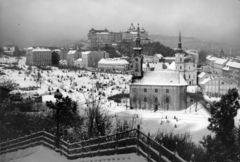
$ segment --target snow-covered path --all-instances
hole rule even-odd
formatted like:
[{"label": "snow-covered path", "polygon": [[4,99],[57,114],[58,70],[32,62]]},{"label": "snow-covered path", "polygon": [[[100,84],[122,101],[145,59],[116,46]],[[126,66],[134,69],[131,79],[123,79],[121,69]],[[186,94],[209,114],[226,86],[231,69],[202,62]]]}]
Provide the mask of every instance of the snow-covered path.
[{"label": "snow-covered path", "polygon": [[100,156],[89,158],[85,158],[73,160],[69,160],[64,156],[59,153],[55,152],[55,151],[43,146],[36,146],[34,147],[6,154],[0,155],[0,162],[92,162],[90,161],[98,162],[103,161],[114,162],[118,161],[119,162],[147,162],[147,160],[142,157],[141,157],[134,153],[128,154],[119,155],[105,156]]}]

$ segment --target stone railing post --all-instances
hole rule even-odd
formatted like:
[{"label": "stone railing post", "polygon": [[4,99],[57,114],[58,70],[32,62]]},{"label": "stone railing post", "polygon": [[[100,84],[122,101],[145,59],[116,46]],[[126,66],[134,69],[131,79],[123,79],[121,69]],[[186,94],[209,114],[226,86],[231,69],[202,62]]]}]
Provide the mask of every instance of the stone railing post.
[{"label": "stone railing post", "polygon": [[161,155],[162,157],[162,144],[160,142],[158,153],[159,151],[159,162],[163,161],[162,160]]},{"label": "stone railing post", "polygon": [[116,137],[116,146],[115,151],[116,149],[116,154],[118,154],[118,130],[117,128]]},{"label": "stone railing post", "polygon": [[177,154],[177,149],[178,143],[176,141],[175,146],[175,150],[173,155],[173,159],[174,161],[172,162],[176,162],[177,161],[177,157],[176,157],[178,153]]},{"label": "stone railing post", "polygon": [[150,133],[148,131],[147,142],[148,150],[147,148],[148,152],[147,150],[148,156],[147,161],[150,162]]},{"label": "stone railing post", "polygon": [[139,147],[140,134],[140,125],[137,125],[137,142],[136,140],[137,144],[137,155],[139,155],[139,154],[140,150],[139,152],[140,146]]},{"label": "stone railing post", "polygon": [[98,150],[97,153],[98,151],[97,155],[100,156],[99,152],[100,148],[100,131],[97,138],[98,138],[97,142],[98,140]]}]

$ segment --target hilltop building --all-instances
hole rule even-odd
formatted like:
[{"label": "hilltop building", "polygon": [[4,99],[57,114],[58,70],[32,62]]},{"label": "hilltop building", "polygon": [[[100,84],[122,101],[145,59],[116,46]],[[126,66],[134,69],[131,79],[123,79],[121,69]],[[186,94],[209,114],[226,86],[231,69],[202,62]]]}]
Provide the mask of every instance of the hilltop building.
[{"label": "hilltop building", "polygon": [[[106,45],[106,44],[109,45],[117,44],[123,41],[129,42],[133,42],[136,39],[137,35],[137,29],[133,26],[135,25],[131,24],[130,28],[124,32],[112,32],[105,28],[104,30],[97,30],[92,28],[89,32],[88,35],[88,46],[89,48],[98,47],[102,47]],[[148,38],[148,32],[144,29],[142,28],[140,32],[141,38],[141,42],[143,43],[147,43],[151,41]]]}]

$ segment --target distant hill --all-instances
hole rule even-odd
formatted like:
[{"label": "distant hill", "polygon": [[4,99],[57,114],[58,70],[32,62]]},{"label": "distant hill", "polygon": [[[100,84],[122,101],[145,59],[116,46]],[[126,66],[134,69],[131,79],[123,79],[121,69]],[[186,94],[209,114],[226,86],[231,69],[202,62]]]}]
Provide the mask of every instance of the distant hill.
[{"label": "distant hill", "polygon": [[[220,51],[222,47],[225,51],[227,51],[229,50],[229,46],[225,44],[221,43],[211,42],[205,42],[196,38],[192,37],[183,37],[182,35],[182,40],[183,48],[188,49],[201,49],[214,50],[218,50]],[[157,34],[153,34],[155,35],[149,35],[149,38],[153,40],[154,41],[158,41],[162,44],[164,44],[164,45],[172,48],[176,48],[178,43],[178,36],[168,36]]]}]

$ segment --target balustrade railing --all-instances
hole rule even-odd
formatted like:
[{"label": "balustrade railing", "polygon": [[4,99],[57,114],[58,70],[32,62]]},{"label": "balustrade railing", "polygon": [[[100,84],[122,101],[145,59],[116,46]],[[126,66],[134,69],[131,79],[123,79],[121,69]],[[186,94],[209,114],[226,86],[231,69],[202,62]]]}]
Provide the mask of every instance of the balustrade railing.
[{"label": "balustrade railing", "polygon": [[[119,154],[136,153],[146,158],[148,162],[187,162],[178,155],[176,151],[172,151],[168,149],[150,137],[150,134],[147,135],[141,132],[139,128],[116,133],[111,135],[104,136],[100,136],[96,138],[91,139],[73,143],[69,143],[60,139],[60,147],[58,151],[69,159],[76,159],[81,158],[98,156]],[[49,133],[44,131],[40,131],[26,136],[20,137],[16,139],[0,143],[0,156],[7,153],[40,145],[43,145],[52,149],[56,149],[55,144],[55,136]]]}]

